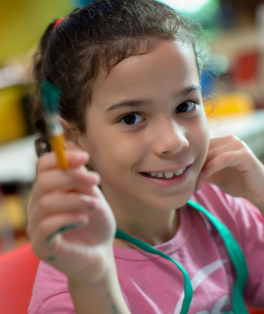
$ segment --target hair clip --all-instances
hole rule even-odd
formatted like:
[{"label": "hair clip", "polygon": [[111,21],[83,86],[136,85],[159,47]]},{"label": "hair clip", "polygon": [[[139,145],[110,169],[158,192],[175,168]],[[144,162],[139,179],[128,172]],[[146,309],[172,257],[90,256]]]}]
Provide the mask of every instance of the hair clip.
[{"label": "hair clip", "polygon": [[57,20],[54,25],[53,30],[56,30],[57,26],[65,19],[63,18],[61,18]]}]

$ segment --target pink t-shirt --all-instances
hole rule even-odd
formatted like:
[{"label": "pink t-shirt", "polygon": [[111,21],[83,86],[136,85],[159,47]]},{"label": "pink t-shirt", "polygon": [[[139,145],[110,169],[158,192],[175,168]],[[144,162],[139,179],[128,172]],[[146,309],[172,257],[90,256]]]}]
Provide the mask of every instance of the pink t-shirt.
[{"label": "pink t-shirt", "polygon": [[[180,210],[180,225],[177,233],[171,240],[155,247],[173,258],[183,266],[189,274],[194,292],[189,312],[191,314],[214,314],[223,313],[232,309],[231,294],[235,279],[235,273],[227,251],[219,234],[207,218],[188,205],[184,205]],[[124,297],[132,314],[176,314],[180,313],[183,297],[183,278],[182,274],[175,264],[161,257],[138,250],[118,248],[114,248],[115,257],[119,279]],[[264,219],[257,209],[250,203],[240,198],[234,198],[222,192],[215,186],[204,183],[201,189],[192,196],[193,200],[201,204],[226,225],[240,245],[245,255],[249,271],[249,277],[245,293],[245,298],[249,304],[264,307]],[[75,313],[73,304],[67,288],[67,277],[42,261],[39,267],[29,311],[30,314],[71,314]]]}]

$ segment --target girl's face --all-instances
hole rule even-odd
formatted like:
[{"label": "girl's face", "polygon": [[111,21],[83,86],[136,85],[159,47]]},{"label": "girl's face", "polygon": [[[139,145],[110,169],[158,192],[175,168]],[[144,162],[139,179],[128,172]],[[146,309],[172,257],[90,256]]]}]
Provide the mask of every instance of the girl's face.
[{"label": "girl's face", "polygon": [[95,84],[93,94],[91,106],[87,109],[86,124],[87,128],[85,133],[81,135],[79,139],[82,146],[90,155],[91,166],[101,175],[101,186],[104,194],[113,209],[126,207],[154,209],[160,211],[177,208],[185,204],[194,191],[197,179],[205,160],[209,142],[209,134],[206,116],[204,111],[197,67],[193,48],[189,45],[167,40],[159,40],[154,49],[145,55],[138,55],[130,57],[122,61],[113,68],[108,75],[101,73]]}]

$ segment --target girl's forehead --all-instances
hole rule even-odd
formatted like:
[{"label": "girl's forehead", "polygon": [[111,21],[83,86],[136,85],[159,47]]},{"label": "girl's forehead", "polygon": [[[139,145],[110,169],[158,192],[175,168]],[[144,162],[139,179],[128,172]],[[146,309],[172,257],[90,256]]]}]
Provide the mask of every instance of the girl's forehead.
[{"label": "girl's forehead", "polygon": [[199,76],[196,58],[192,44],[186,42],[167,40],[158,40],[152,45],[150,50],[146,53],[134,55],[124,59],[117,64],[108,72],[102,69],[100,71],[93,88],[94,93],[96,93],[100,90],[106,90],[114,87],[117,88],[129,84],[134,85],[145,79],[145,85],[150,80],[154,78],[157,80],[168,79],[169,75],[173,79],[193,78],[199,80]]}]

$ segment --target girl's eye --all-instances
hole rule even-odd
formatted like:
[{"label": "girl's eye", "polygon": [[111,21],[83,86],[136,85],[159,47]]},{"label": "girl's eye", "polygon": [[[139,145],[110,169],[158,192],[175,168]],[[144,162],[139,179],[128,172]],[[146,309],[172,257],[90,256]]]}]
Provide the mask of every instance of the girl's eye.
[{"label": "girl's eye", "polygon": [[120,120],[123,124],[128,125],[132,125],[140,123],[143,119],[143,118],[140,114],[135,112],[130,112],[132,113],[127,114],[121,118],[123,119]]},{"label": "girl's eye", "polygon": [[193,110],[196,104],[194,101],[187,101],[185,102],[184,102],[178,106],[177,105],[176,112],[177,113],[181,113],[188,112]]}]

